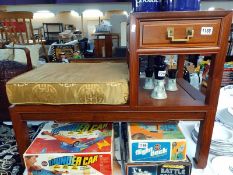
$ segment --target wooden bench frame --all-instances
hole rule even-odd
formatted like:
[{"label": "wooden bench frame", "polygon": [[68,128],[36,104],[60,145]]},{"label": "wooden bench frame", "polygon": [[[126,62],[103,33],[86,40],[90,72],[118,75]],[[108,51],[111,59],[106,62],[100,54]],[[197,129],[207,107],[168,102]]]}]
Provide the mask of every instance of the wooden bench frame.
[{"label": "wooden bench frame", "polygon": [[[28,134],[27,121],[45,121],[53,120],[58,121],[93,122],[97,121],[106,122],[112,121],[143,122],[168,121],[175,120],[196,120],[201,121],[195,156],[196,168],[205,168],[207,162],[211,141],[212,134],[220,87],[225,55],[227,50],[227,40],[230,29],[230,25],[232,21],[232,13],[228,11],[216,11],[214,12],[182,12],[160,13],[137,13],[131,15],[131,26],[130,31],[135,30],[131,27],[135,25],[136,32],[130,32],[129,68],[130,72],[130,94],[128,104],[116,106],[112,105],[61,105],[57,106],[49,105],[11,105],[10,111],[20,155],[22,156],[30,143]],[[183,46],[176,48],[171,47],[156,49],[138,49],[139,34],[138,33],[140,20],[146,20],[159,19],[163,20],[170,19],[204,19],[221,19],[221,24],[218,45],[214,47],[198,47],[186,48]],[[173,96],[168,94],[168,99],[164,101],[150,102],[152,100],[138,94],[147,95],[141,90],[138,75],[139,63],[138,58],[140,54],[179,54],[178,65],[178,77],[177,82],[180,90]],[[182,79],[183,75],[184,55],[191,54],[203,54],[201,53],[214,55],[211,61],[206,98],[198,91],[193,88],[187,82]],[[189,100],[181,98],[185,94],[189,94]],[[145,104],[156,103],[156,105],[144,105],[139,102],[145,102]]]}]

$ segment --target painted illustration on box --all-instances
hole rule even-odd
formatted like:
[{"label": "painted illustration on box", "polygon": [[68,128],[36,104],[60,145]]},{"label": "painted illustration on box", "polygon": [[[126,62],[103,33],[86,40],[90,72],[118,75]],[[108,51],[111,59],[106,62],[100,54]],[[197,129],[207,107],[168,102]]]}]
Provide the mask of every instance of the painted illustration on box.
[{"label": "painted illustration on box", "polygon": [[180,129],[176,123],[130,123],[128,126],[129,139],[130,159],[133,162],[139,162],[168,161],[173,160],[177,161],[186,159],[186,142],[183,134]]},{"label": "painted illustration on box", "polygon": [[153,123],[131,123],[130,126],[131,139],[134,140],[144,140],[163,139],[175,139],[173,138],[180,139],[184,139],[184,137],[177,124],[171,124]]},{"label": "painted illustration on box", "polygon": [[165,164],[159,165],[157,169],[157,171],[158,175],[190,175],[191,173],[191,168],[192,168],[190,164],[182,165],[182,163],[178,164],[166,163]]},{"label": "painted illustration on box", "polygon": [[27,169],[29,175],[112,175],[112,150],[113,132],[112,123],[56,123],[50,122],[43,127],[41,131],[25,153],[24,158]]},{"label": "painted illustration on box", "polygon": [[132,166],[130,165],[128,166],[127,167],[127,175],[157,175],[156,170],[156,166],[148,166],[132,165]]},{"label": "painted illustration on box", "polygon": [[171,160],[184,160],[186,156],[186,142],[178,141],[180,142],[173,142],[172,145],[172,153]]},{"label": "painted illustration on box", "polygon": [[170,160],[170,146],[171,148],[170,142],[141,142],[137,143],[132,143],[132,154],[131,152],[132,157],[132,161],[137,161],[141,162],[146,161],[144,162],[151,161],[163,161]]},{"label": "painted illustration on box", "polygon": [[166,163],[148,164],[131,164],[127,165],[127,175],[190,175],[191,173],[192,166],[190,162],[168,162]]},{"label": "painted illustration on box", "polygon": [[28,171],[28,175],[78,175],[76,174],[83,175],[112,175],[111,164],[108,164],[108,162],[111,162],[111,156],[106,154],[96,155],[91,155],[88,154],[84,155],[57,155],[49,156],[41,155],[27,156],[23,159],[25,159],[25,163]]},{"label": "painted illustration on box", "polygon": [[112,123],[70,123],[62,124],[56,123],[52,124],[50,123],[42,129],[41,133],[38,136],[33,142],[31,147],[27,150],[27,154],[34,153],[32,154],[39,153],[73,153],[82,152],[80,153],[89,152],[110,152],[112,145],[111,146],[112,138]]}]

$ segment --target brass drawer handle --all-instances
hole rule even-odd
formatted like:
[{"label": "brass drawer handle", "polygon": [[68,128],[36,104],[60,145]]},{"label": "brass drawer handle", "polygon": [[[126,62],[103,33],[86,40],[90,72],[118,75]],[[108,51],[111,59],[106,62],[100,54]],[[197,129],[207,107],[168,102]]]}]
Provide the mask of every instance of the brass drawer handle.
[{"label": "brass drawer handle", "polygon": [[187,37],[182,39],[175,39],[174,33],[174,29],[173,27],[169,27],[168,29],[167,27],[167,35],[169,39],[171,39],[172,42],[187,42],[192,38],[194,37],[194,31],[192,27],[186,28],[186,33]]}]

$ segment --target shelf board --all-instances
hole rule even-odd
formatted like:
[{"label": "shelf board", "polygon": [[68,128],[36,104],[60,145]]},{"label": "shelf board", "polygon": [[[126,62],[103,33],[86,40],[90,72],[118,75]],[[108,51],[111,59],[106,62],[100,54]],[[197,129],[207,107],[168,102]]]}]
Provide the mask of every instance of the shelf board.
[{"label": "shelf board", "polygon": [[46,34],[58,34],[62,32],[60,31],[55,31],[51,32],[43,32]]},{"label": "shelf board", "polygon": [[172,92],[166,91],[167,93],[167,99],[159,100],[151,98],[151,96],[152,90],[144,90],[143,87],[144,83],[144,79],[140,79],[139,86],[139,96],[138,105],[140,109],[147,109],[162,110],[167,109],[165,110],[170,110],[174,109],[176,110],[183,109],[181,110],[192,108],[193,111],[193,106],[196,109],[204,110],[208,107],[205,103],[205,96],[200,93],[199,91],[192,87],[189,83],[182,79],[177,79],[177,83],[178,91]]}]

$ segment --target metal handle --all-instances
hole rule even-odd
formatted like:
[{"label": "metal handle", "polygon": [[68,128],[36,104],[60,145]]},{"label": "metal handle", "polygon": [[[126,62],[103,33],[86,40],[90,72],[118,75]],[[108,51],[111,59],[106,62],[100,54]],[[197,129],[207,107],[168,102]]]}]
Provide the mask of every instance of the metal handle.
[{"label": "metal handle", "polygon": [[194,31],[192,27],[186,28],[186,36],[187,34],[186,38],[180,39],[175,39],[174,33],[174,29],[173,27],[169,27],[168,29],[167,27],[167,33],[169,40],[170,38],[172,42],[187,42],[192,38],[194,37]]}]

